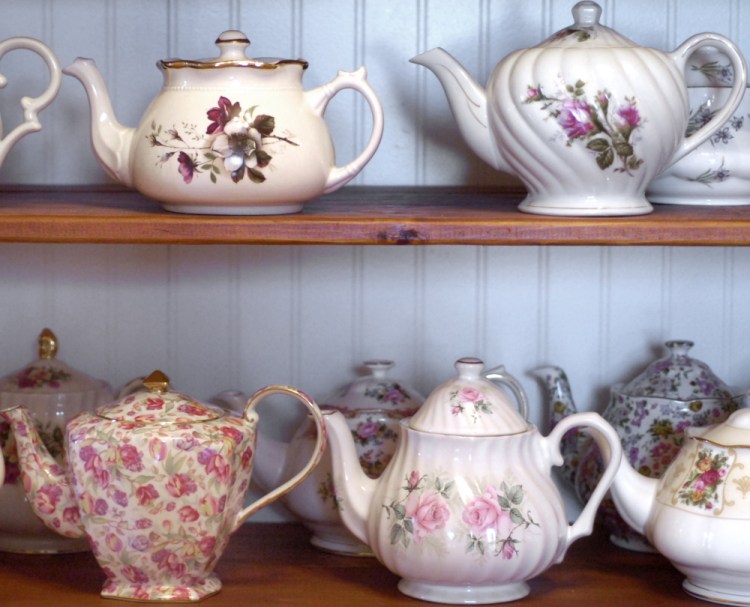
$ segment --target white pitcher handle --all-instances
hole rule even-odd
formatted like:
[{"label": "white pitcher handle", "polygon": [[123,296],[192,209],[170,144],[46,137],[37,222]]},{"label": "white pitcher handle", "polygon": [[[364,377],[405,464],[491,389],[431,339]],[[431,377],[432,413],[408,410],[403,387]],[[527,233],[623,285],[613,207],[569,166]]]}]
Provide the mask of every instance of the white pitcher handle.
[{"label": "white pitcher handle", "polygon": [[693,35],[672,52],[668,54],[675,62],[679,70],[684,74],[687,61],[694,52],[703,47],[713,47],[726,54],[733,69],[733,78],[732,89],[723,107],[715,112],[707,122],[688,137],[682,132],[682,141],[667,165],[670,166],[710,138],[719,127],[730,119],[742,100],[747,82],[747,67],[743,56],[739,49],[732,41],[718,34],[708,33]]},{"label": "white pitcher handle", "polygon": [[494,383],[505,384],[515,396],[519,412],[525,420],[528,420],[528,397],[520,382],[503,367],[505,366],[502,365],[483,372],[483,376]]},{"label": "white pitcher handle", "polygon": [[594,525],[597,509],[610,487],[619,468],[622,457],[622,446],[619,437],[613,427],[597,413],[592,412],[574,414],[561,420],[545,439],[550,444],[550,449],[554,449],[552,459],[554,465],[561,465],[563,460],[560,450],[561,441],[565,434],[573,428],[580,427],[592,429],[598,444],[602,444],[601,438],[611,454],[603,474],[590,498],[574,523],[568,527],[566,542],[557,562],[562,559],[568,546],[581,537],[591,534]]},{"label": "white pitcher handle", "polygon": [[375,153],[381,141],[384,127],[384,116],[381,104],[375,92],[366,79],[366,70],[363,66],[353,72],[339,71],[336,78],[324,85],[306,93],[309,100],[315,111],[322,115],[328,103],[335,94],[344,89],[353,89],[362,94],[369,105],[372,117],[372,128],[369,140],[362,152],[352,161],[341,167],[335,166],[330,171],[324,189],[323,194],[330,193],[344,186],[360,172]]},{"label": "white pitcher handle", "polygon": [[[38,119],[37,114],[51,103],[59,91],[62,76],[60,64],[56,56],[48,46],[38,40],[27,37],[13,37],[0,42],[0,58],[12,50],[21,49],[29,50],[41,56],[49,70],[49,83],[45,91],[37,97],[30,97],[26,96],[21,99],[21,104],[24,109],[24,120],[0,140],[0,167],[10,150],[21,138],[30,133],[41,130],[41,124]],[[6,87],[7,79],[0,74],[0,88]],[[0,123],[0,135],[2,134],[1,121]]]},{"label": "white pitcher handle", "polygon": [[293,387],[274,385],[260,389],[252,395],[245,406],[244,417],[252,424],[257,424],[258,415],[254,408],[267,396],[274,394],[281,394],[293,396],[308,408],[311,414],[317,430],[316,442],[311,457],[303,468],[293,477],[255,501],[240,511],[237,515],[234,522],[234,530],[238,527],[252,514],[276,500],[293,489],[305,480],[320,461],[326,446],[326,435],[325,426],[321,412],[314,400],[303,392]]}]

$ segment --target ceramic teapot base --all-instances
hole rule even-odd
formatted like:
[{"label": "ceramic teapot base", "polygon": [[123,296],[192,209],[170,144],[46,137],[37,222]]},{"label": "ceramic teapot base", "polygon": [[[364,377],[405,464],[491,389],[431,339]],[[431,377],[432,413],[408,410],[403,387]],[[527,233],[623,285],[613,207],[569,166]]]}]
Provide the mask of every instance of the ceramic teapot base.
[{"label": "ceramic teapot base", "polygon": [[683,581],[683,589],[690,595],[703,600],[715,603],[729,605],[750,605],[750,588],[745,588],[745,592],[738,592],[736,593],[723,591],[710,587],[705,587],[694,583],[687,579]]},{"label": "ceramic teapot base", "polygon": [[219,205],[185,204],[162,203],[162,207],[167,211],[188,214],[248,216],[255,215],[273,215],[292,214],[300,212],[303,207],[302,203],[235,206],[231,205],[223,206]]},{"label": "ceramic teapot base", "polygon": [[447,604],[488,604],[509,602],[521,599],[528,595],[530,591],[528,584],[521,582],[491,585],[463,585],[439,584],[402,579],[398,582],[398,589],[405,595],[425,601]]},{"label": "ceramic teapot base", "polygon": [[313,535],[310,539],[310,543],[315,547],[323,551],[343,556],[364,557],[370,557],[374,556],[370,548],[365,544],[359,541],[352,535],[348,531],[343,525],[338,525],[334,528],[330,526],[316,525],[305,523],[306,527],[312,531]]},{"label": "ceramic teapot base", "polygon": [[647,214],[653,212],[653,207],[645,197],[632,196],[616,197],[589,197],[582,195],[548,196],[538,196],[528,195],[518,207],[520,211],[534,214],[563,216],[626,216]]},{"label": "ceramic teapot base", "polygon": [[197,602],[212,596],[221,590],[221,582],[215,574],[209,574],[205,579],[199,580],[192,586],[151,586],[128,583],[107,582],[100,595],[104,598],[137,601],[162,602]]}]

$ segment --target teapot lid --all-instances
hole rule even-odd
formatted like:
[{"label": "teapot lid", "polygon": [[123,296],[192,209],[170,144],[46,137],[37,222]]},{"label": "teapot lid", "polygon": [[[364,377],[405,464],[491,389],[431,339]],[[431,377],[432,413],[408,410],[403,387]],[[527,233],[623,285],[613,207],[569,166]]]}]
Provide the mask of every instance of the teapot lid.
[{"label": "teapot lid", "polygon": [[111,398],[109,384],[102,380],[98,380],[71,367],[64,362],[56,358],[59,347],[58,339],[54,332],[48,328],[44,328],[38,336],[38,359],[0,379],[0,400],[9,399],[15,399],[21,395],[25,398],[32,394],[53,397],[68,394],[80,394],[84,393],[102,391],[102,398]]},{"label": "teapot lid", "polygon": [[697,436],[698,434],[699,439],[706,440],[724,447],[741,447],[750,448],[750,408],[740,408],[729,416],[724,422],[705,428],[691,428]]},{"label": "teapot lid", "polygon": [[484,364],[479,358],[460,358],[455,364],[456,376],[438,387],[429,395],[420,409],[407,423],[411,429],[427,432],[451,435],[474,436],[493,436],[515,434],[529,430],[529,423],[503,390],[482,375]]},{"label": "teapot lid", "polygon": [[263,58],[248,58],[245,51],[251,44],[249,39],[243,32],[236,30],[226,30],[216,39],[215,44],[219,47],[220,53],[218,57],[206,59],[165,59],[158,62],[157,66],[163,69],[179,69],[183,68],[206,69],[235,67],[266,70],[278,68],[285,65],[300,65],[304,71],[308,66],[308,62],[301,59]]},{"label": "teapot lid", "polygon": [[717,377],[706,363],[688,356],[688,352],[694,344],[688,340],[672,340],[665,343],[669,351],[668,355],[653,362],[642,372],[617,391],[625,395],[640,397],[654,397],[674,400],[687,401],[711,398],[719,399],[733,397],[732,390],[721,380]]},{"label": "teapot lid", "polygon": [[590,0],[584,0],[575,4],[572,9],[574,24],[560,30],[541,43],[539,47],[556,47],[590,49],[595,48],[618,47],[638,47],[634,42],[610,28],[599,23],[602,12],[601,6],[597,3]]},{"label": "teapot lid", "polygon": [[142,382],[146,389],[127,396],[109,405],[99,407],[96,411],[97,416],[109,420],[140,425],[167,424],[184,424],[201,423],[226,417],[226,413],[218,409],[192,399],[178,392],[169,390],[169,379],[163,372],[156,370]]},{"label": "teapot lid", "polygon": [[389,372],[394,366],[394,362],[390,360],[373,360],[365,360],[363,364],[367,368],[369,374],[358,378],[340,388],[333,394],[323,401],[323,406],[337,409],[345,414],[368,409],[376,409],[384,411],[391,417],[407,417],[413,415],[424,400],[424,397],[402,381],[390,378]]}]

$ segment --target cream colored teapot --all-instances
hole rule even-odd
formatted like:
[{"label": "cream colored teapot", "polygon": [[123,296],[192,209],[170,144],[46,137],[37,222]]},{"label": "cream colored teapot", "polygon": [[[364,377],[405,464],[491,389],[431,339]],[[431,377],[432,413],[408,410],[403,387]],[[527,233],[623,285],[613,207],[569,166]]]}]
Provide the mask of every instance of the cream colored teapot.
[{"label": "cream colored teapot", "polygon": [[[373,553],[387,568],[401,577],[398,588],[408,596],[436,602],[460,604],[496,603],[519,599],[529,594],[528,580],[563,559],[569,544],[592,531],[596,510],[618,468],[621,449],[616,432],[596,413],[581,413],[566,418],[545,438],[526,419],[525,394],[519,382],[501,368],[483,378],[483,362],[475,358],[462,358],[456,362],[456,376],[435,389],[415,415],[401,421],[399,441],[392,459],[378,479],[369,478],[361,468],[349,426],[341,412],[324,412],[342,521],[353,534],[372,549]],[[560,442],[567,431],[579,426],[587,428],[608,445],[613,456],[590,500],[573,524],[569,526],[562,499],[551,478],[551,467],[561,465]],[[505,389],[516,397],[512,400]]]},{"label": "cream colored teapot", "polygon": [[[359,173],[377,150],[383,131],[383,112],[376,94],[367,81],[364,67],[352,73],[340,71],[335,79],[314,89],[303,91],[302,76],[309,63],[303,59],[249,58],[245,52],[251,41],[240,31],[224,31],[215,42],[221,51],[218,57],[207,59],[163,59],[157,64],[164,77],[163,88],[147,109],[138,128],[126,128],[116,120],[103,77],[92,59],[79,58],[63,72],[82,81],[91,105],[91,132],[94,151],[105,170],[116,180],[162,202],[167,210],[189,213],[246,215],[294,213],[301,210],[304,202],[341,188]],[[346,165],[336,166],[333,144],[322,115],[333,96],[343,89],[353,89],[364,96],[372,112],[371,136],[360,154]]]},{"label": "cream colored teapot", "polygon": [[[743,97],[746,78],[746,64],[736,45],[719,34],[705,33],[692,36],[671,53],[640,46],[600,23],[601,6],[587,0],[573,6],[574,24],[561,30],[537,46],[512,52],[497,65],[484,88],[449,53],[437,47],[410,60],[431,69],[441,82],[462,135],[473,152],[493,168],[518,176],[529,191],[519,209],[531,213],[558,215],[632,215],[648,213],[653,209],[645,196],[646,187],[658,174],[709,138],[717,128],[731,116]],[[685,133],[689,118],[685,68],[691,53],[705,46],[714,47],[727,55],[736,76],[731,92],[713,118],[687,139]]]}]

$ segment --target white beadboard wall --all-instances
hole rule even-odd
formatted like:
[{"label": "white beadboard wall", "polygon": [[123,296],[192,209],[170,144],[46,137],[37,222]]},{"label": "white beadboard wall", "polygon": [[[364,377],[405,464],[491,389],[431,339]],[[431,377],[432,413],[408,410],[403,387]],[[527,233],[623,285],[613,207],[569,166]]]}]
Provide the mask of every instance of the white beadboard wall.
[{"label": "white beadboard wall", "polygon": [[[249,392],[269,383],[294,384],[320,398],[355,375],[361,362],[373,356],[398,361],[394,374],[425,393],[450,376],[455,358],[477,354],[491,364],[503,363],[522,380],[532,397],[532,420],[543,427],[546,417],[539,390],[527,372],[540,364],[557,363],[568,371],[581,409],[602,409],[609,384],[629,378],[662,352],[661,343],[670,338],[694,339],[693,355],[708,362],[723,379],[744,389],[750,387],[750,249],[668,247],[384,247],[44,245],[1,244],[0,253],[0,374],[18,369],[34,357],[37,332],[49,325],[61,339],[61,359],[115,385],[159,367],[170,375],[175,386],[201,399],[231,387]],[[365,66],[385,109],[386,130],[379,152],[355,182],[361,185],[489,185],[513,182],[475,159],[460,139],[440,86],[428,71],[407,62],[411,56],[439,44],[452,52],[483,82],[498,59],[516,48],[529,46],[571,22],[572,0],[210,0],[0,0],[0,39],[25,34],[48,42],[65,66],[78,55],[95,58],[107,80],[120,121],[134,126],[162,83],[154,61],[166,57],[214,56],[213,40],[223,29],[243,29],[253,41],[252,54],[307,58],[306,89],[333,79],[337,70]],[[58,99],[40,115],[44,129],[19,143],[0,170],[0,182],[37,184],[83,184],[107,182],[89,147],[89,108],[79,82],[65,76]],[[710,30],[730,36],[749,54],[750,3],[743,0],[603,0],[604,22],[640,43],[669,51],[695,32]],[[46,85],[40,61],[19,51],[3,58],[0,70],[10,81],[0,96],[0,107],[6,131],[20,119],[19,95],[39,93]],[[341,163],[356,154],[369,135],[369,112],[354,94],[344,93],[330,105],[327,117]],[[287,434],[300,417],[293,407],[278,400],[279,410],[263,408],[263,425],[277,435]],[[286,515],[277,505],[254,518],[269,521]]]}]

